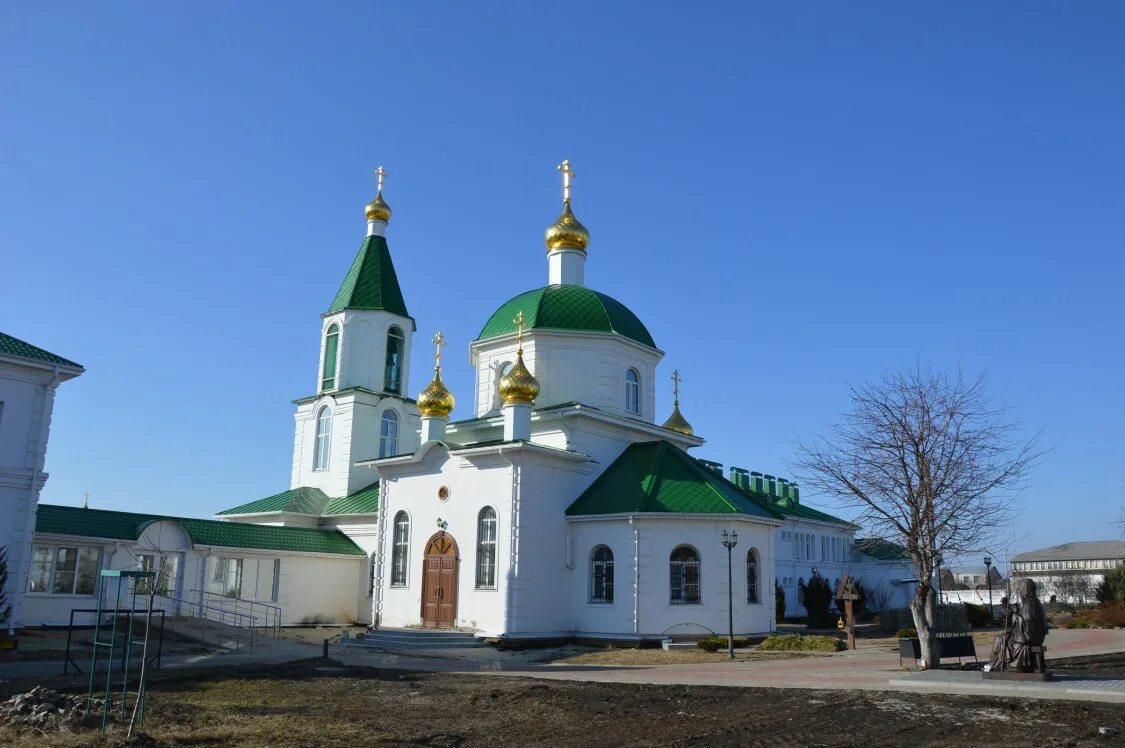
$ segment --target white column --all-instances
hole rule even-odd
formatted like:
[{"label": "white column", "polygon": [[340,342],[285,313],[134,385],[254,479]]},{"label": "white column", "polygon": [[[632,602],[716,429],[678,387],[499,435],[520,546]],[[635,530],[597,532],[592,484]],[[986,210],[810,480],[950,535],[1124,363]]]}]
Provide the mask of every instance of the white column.
[{"label": "white column", "polygon": [[504,420],[504,441],[523,440],[529,441],[531,437],[531,414],[532,406],[528,403],[505,403],[501,409]]},{"label": "white column", "polygon": [[570,285],[584,285],[584,267],[586,259],[586,252],[578,249],[564,248],[550,251],[548,255],[549,267],[549,285],[565,284]]},{"label": "white column", "polygon": [[377,236],[384,237],[388,222],[375,220],[367,220],[367,236]]},{"label": "white column", "polygon": [[448,419],[436,416],[423,416],[421,419],[421,443],[424,444],[430,441],[444,441]]}]

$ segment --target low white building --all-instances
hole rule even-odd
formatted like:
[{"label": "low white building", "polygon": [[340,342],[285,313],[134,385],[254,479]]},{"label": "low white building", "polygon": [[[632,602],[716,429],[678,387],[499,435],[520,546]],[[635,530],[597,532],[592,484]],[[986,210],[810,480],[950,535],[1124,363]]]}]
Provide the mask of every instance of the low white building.
[{"label": "low white building", "polygon": [[44,471],[47,446],[56,391],[60,383],[81,375],[85,369],[80,365],[6,334],[0,332],[0,547],[6,551],[9,575],[7,592],[12,613],[6,622],[0,621],[11,633],[21,620],[38,498],[49,475]]},{"label": "low white building", "polygon": [[1029,577],[1036,582],[1040,600],[1079,603],[1093,602],[1095,589],[1109,570],[1125,564],[1125,541],[1088,541],[1072,542],[1018,554],[1011,558],[1011,577]]}]

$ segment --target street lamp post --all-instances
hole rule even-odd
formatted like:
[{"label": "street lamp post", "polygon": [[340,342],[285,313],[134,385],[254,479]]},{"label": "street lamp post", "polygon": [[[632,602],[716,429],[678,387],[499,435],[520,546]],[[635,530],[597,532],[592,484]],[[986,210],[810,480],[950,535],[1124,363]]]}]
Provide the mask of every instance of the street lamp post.
[{"label": "street lamp post", "polygon": [[728,652],[730,659],[734,659],[733,613],[733,578],[732,553],[733,549],[737,544],[738,537],[736,531],[729,531],[723,530],[721,534],[721,539],[722,545],[728,550]]},{"label": "street lamp post", "polygon": [[990,570],[992,563],[992,559],[990,555],[986,555],[983,560],[986,567],[986,579],[988,587],[989,611],[989,623],[991,623],[993,614],[992,590]]}]

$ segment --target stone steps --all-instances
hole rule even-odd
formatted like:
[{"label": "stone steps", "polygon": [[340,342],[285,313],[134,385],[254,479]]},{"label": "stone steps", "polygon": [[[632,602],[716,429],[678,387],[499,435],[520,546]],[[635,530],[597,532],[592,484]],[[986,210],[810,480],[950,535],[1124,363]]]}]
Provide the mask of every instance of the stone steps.
[{"label": "stone steps", "polygon": [[408,629],[377,629],[342,642],[346,644],[384,649],[393,651],[476,648],[486,646],[484,642],[468,632],[436,630]]}]

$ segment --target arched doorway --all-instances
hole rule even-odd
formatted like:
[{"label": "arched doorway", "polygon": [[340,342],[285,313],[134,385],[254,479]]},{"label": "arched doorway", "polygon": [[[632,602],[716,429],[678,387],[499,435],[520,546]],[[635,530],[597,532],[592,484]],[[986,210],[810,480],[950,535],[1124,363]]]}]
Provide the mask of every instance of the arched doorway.
[{"label": "arched doorway", "polygon": [[457,545],[452,536],[441,530],[430,538],[425,548],[424,557],[421,615],[423,626],[429,628],[452,628],[455,623],[459,561]]}]

